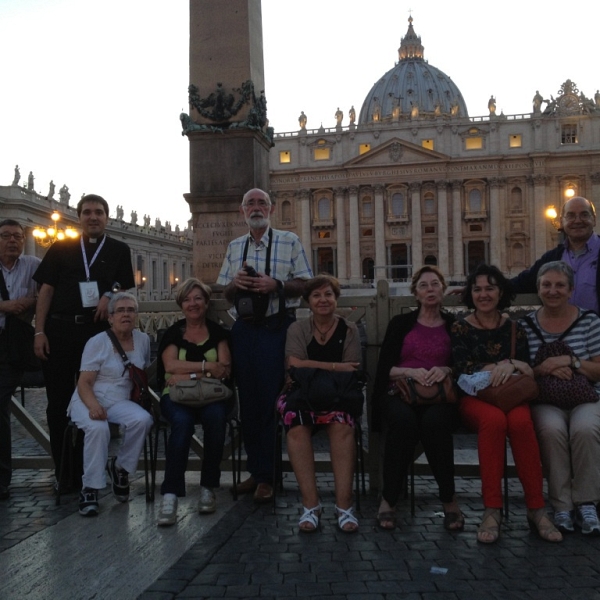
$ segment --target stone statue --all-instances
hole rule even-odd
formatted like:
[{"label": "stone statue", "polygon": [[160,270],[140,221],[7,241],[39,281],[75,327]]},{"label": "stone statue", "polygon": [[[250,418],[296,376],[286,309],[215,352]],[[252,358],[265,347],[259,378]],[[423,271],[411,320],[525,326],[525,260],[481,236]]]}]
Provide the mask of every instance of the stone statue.
[{"label": "stone statue", "polygon": [[28,176],[28,178],[27,189],[32,190],[34,190],[34,176],[31,170]]},{"label": "stone statue", "polygon": [[69,192],[69,188],[64,184],[59,191],[59,194],[60,202],[64,204],[68,205],[71,196]]},{"label": "stone statue", "polygon": [[170,221],[166,221],[165,224],[165,231],[170,233],[172,229]]},{"label": "stone statue", "polygon": [[54,198],[55,190],[55,185],[52,179],[49,184],[48,200],[52,200]]},{"label": "stone statue", "polygon": [[595,102],[596,106],[599,106],[600,108],[600,90],[597,90],[594,97]]},{"label": "stone statue", "polygon": [[175,228],[175,232],[178,233],[180,232],[180,228],[178,224],[176,224]]},{"label": "stone statue", "polygon": [[148,228],[150,227],[150,223],[151,219],[149,215],[144,215],[144,219],[143,217],[144,223],[144,227]]},{"label": "stone statue", "polygon": [[542,96],[540,95],[539,90],[536,90],[536,94],[533,98],[533,110],[534,114],[539,114],[541,111],[541,106],[544,101]]},{"label": "stone statue", "polygon": [[352,105],[349,111],[349,117],[350,123],[351,125],[355,124],[356,118],[356,112],[354,106]]},{"label": "stone statue", "polygon": [[491,115],[495,115],[496,111],[496,101],[493,95],[489,98],[488,104],[489,114]]},{"label": "stone statue", "polygon": [[335,111],[336,127],[342,127],[343,113],[338,106],[336,113]]},{"label": "stone statue", "polygon": [[116,207],[116,211],[117,219],[119,220],[123,220],[124,213],[123,208],[120,204]]},{"label": "stone statue", "polygon": [[14,171],[14,178],[12,184],[13,186],[17,186],[20,180],[20,170],[18,165],[16,165]]},{"label": "stone statue", "polygon": [[156,218],[155,221],[155,228],[156,230],[160,230],[162,226],[162,224],[160,218]]},{"label": "stone statue", "polygon": [[133,225],[137,225],[138,215],[137,216],[137,211],[133,210],[130,214],[131,219],[130,223]]},{"label": "stone statue", "polygon": [[306,129],[307,117],[303,111],[301,111],[301,113],[298,119],[300,127],[302,130]]}]

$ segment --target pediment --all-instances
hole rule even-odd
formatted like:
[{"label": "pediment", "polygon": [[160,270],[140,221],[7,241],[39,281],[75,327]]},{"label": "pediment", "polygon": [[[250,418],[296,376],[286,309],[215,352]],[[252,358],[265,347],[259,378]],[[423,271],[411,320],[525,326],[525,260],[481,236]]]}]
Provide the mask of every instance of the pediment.
[{"label": "pediment", "polygon": [[345,167],[354,167],[387,166],[418,163],[436,163],[449,160],[449,156],[436,151],[427,149],[407,141],[397,138],[393,138],[361,155],[352,159],[345,164]]}]

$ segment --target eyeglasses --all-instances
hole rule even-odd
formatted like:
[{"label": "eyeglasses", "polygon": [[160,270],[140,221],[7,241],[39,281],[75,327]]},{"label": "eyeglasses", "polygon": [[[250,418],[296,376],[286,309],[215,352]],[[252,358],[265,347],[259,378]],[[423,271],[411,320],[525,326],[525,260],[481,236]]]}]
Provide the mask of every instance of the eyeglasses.
[{"label": "eyeglasses", "polygon": [[563,215],[563,219],[567,222],[573,222],[579,218],[582,222],[588,222],[593,220],[594,216],[590,213],[586,211],[578,214],[572,213],[568,213]]},{"label": "eyeglasses", "polygon": [[117,307],[113,312],[113,314],[132,314],[137,312],[137,309],[133,307]]},{"label": "eyeglasses", "polygon": [[21,241],[24,239],[24,235],[21,233],[15,233],[3,232],[1,233],[0,234],[0,238],[7,241],[13,238],[17,241]]},{"label": "eyeglasses", "polygon": [[243,207],[253,207],[257,206],[261,208],[265,208],[271,205],[270,204],[269,202],[263,199],[250,199],[242,204]]}]

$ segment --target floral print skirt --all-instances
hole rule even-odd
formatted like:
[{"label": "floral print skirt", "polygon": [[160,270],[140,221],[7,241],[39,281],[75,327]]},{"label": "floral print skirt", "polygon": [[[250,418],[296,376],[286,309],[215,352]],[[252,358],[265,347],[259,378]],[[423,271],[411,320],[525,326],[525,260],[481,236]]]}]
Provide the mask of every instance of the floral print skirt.
[{"label": "floral print skirt", "polygon": [[282,393],[279,397],[276,404],[277,410],[281,416],[286,431],[295,426],[302,425],[310,427],[335,423],[339,423],[346,424],[352,427],[355,427],[355,419],[347,413],[340,411],[336,411],[325,413],[316,413],[311,411],[299,410],[287,410],[286,403],[286,393]]}]

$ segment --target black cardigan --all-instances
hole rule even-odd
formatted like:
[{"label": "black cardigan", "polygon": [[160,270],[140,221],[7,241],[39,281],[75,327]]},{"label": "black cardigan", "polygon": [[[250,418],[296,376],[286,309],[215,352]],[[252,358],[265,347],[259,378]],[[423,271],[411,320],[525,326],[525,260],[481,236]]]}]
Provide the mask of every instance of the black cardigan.
[{"label": "black cardigan", "polygon": [[[390,369],[396,365],[400,356],[405,337],[413,328],[417,322],[420,310],[416,310],[409,313],[397,315],[389,322],[379,355],[371,406],[371,431],[376,432],[382,431],[382,416],[383,400],[388,388]],[[456,318],[452,315],[442,311],[441,315],[445,322],[448,335]]]}]

